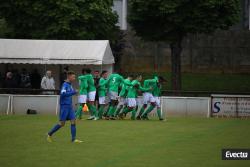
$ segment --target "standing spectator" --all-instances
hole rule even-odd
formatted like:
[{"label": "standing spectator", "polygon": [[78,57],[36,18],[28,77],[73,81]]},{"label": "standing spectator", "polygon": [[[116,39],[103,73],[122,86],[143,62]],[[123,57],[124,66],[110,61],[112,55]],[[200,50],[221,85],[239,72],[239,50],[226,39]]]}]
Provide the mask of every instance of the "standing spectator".
[{"label": "standing spectator", "polygon": [[14,81],[12,72],[7,72],[5,81],[4,82],[4,86],[3,84],[4,88],[10,88],[8,91],[7,89],[7,93],[14,93],[13,89],[12,91],[11,88],[17,88],[17,84],[15,80]]},{"label": "standing spectator", "polygon": [[64,67],[63,71],[60,75],[60,86],[62,86],[62,85],[67,78],[67,72],[69,71],[69,67],[67,66],[65,67]]},{"label": "standing spectator", "polygon": [[34,69],[32,73],[31,74],[31,85],[33,89],[40,89],[40,87],[41,75],[39,74],[37,69]]},{"label": "standing spectator", "polygon": [[0,71],[0,88],[4,87],[3,86],[3,77]]},{"label": "standing spectator", "polygon": [[[97,69],[95,72],[94,70],[94,82],[96,89],[98,87],[100,78],[100,73]],[[96,107],[98,108],[98,103],[99,105],[98,101],[99,103],[99,98],[98,91],[96,91],[95,102]]]},{"label": "standing spectator", "polygon": [[13,69],[12,71],[13,75],[13,78],[17,84],[18,87],[20,87],[21,81],[21,75],[20,75],[18,70],[17,69]]},{"label": "standing spectator", "polygon": [[[42,79],[41,84],[41,88],[45,90],[55,90],[55,82],[53,76],[52,78],[52,73],[49,69],[46,73],[46,74]],[[54,94],[54,91],[45,91],[44,94],[50,94],[50,95]]]},{"label": "standing spectator", "polygon": [[25,68],[22,69],[20,84],[20,87],[23,88],[31,88],[31,85],[30,76]]}]

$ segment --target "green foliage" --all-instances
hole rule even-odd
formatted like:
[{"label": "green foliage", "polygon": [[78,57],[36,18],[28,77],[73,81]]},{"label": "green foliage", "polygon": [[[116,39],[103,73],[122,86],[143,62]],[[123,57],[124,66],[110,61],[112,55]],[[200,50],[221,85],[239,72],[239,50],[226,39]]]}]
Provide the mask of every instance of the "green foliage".
[{"label": "green foliage", "polygon": [[116,25],[118,16],[112,11],[113,0],[2,0],[0,7],[0,16],[5,19],[9,28],[14,30],[8,36],[14,38],[24,38],[47,39],[113,39],[118,31],[118,27]]},{"label": "green foliage", "polygon": [[189,33],[209,33],[213,32],[218,29],[227,29],[231,26],[238,21],[239,17],[240,8],[240,4],[239,0],[146,0],[130,0],[129,2],[130,12],[129,17],[129,21],[138,36],[145,40],[154,41],[163,41],[174,42],[181,39]]}]

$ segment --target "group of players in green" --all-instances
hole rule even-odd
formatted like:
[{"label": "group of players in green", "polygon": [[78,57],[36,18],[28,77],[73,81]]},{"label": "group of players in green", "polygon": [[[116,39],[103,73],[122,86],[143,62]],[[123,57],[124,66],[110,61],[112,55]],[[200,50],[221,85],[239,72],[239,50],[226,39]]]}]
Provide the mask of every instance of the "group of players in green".
[{"label": "group of players in green", "polygon": [[[117,73],[113,73],[109,75],[107,71],[103,71],[100,78],[99,82],[96,86],[90,69],[82,69],[82,74],[78,78],[80,87],[78,101],[79,105],[75,115],[77,119],[82,119],[82,114],[83,108],[85,104],[87,105],[90,113],[88,120],[97,120],[105,118],[107,120],[123,119],[126,117],[127,113],[131,112],[131,120],[148,120],[148,114],[156,108],[157,108],[157,113],[159,120],[163,120],[161,112],[160,98],[161,90],[161,84],[165,81],[163,77],[159,76],[156,76],[152,79],[148,79],[144,81],[143,86],[141,86],[142,76],[140,75],[134,76],[130,75],[125,79],[121,75]],[[138,101],[137,99],[139,90],[143,93],[143,105],[140,110],[137,116],[138,105]],[[95,104],[95,97],[97,90],[99,96],[98,103],[99,101],[98,110]],[[109,105],[107,110],[105,110],[105,106]]]}]

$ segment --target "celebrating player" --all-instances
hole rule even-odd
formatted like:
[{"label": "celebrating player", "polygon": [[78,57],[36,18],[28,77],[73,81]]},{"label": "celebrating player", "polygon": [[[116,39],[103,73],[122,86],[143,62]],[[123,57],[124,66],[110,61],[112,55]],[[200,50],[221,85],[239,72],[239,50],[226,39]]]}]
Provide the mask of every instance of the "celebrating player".
[{"label": "celebrating player", "polygon": [[79,106],[76,113],[76,118],[81,119],[82,119],[82,112],[83,108],[87,101],[87,90],[88,86],[87,77],[85,76],[86,72],[86,70],[84,69],[82,69],[82,75],[78,77],[80,89],[79,94],[78,100]]},{"label": "celebrating player", "polygon": [[146,120],[150,119],[148,118],[148,114],[155,108],[156,105],[157,107],[157,112],[159,119],[159,120],[163,120],[162,115],[161,117],[160,102],[160,98],[159,98],[161,87],[161,82],[162,84],[165,80],[164,78],[160,76],[158,78],[156,75],[155,79],[157,80],[157,83],[153,85],[154,87],[153,86],[154,101],[156,102],[152,103],[151,104],[147,110],[145,111],[141,117],[142,119]]},{"label": "celebrating player", "polygon": [[121,83],[122,86],[120,87],[122,87],[120,92],[119,95],[120,99],[119,100],[119,107],[116,111],[115,113],[115,117],[117,117],[120,113],[121,110],[126,108],[127,106],[127,95],[129,86],[131,85],[131,80],[132,82],[133,77],[134,76],[130,75],[126,78],[128,79],[125,79],[123,83]]},{"label": "celebrating player", "polygon": [[[155,97],[154,99],[152,92],[154,91],[151,89],[149,90],[144,92],[143,95],[143,106],[142,106],[138,116],[137,115],[137,120],[140,120],[142,115],[145,111],[149,103],[153,108],[155,105]],[[158,80],[159,79],[155,77],[154,79],[148,79],[144,81],[144,88],[156,87]]]},{"label": "celebrating player", "polygon": [[108,72],[107,71],[103,71],[101,74],[101,77],[99,81],[98,93],[99,95],[99,110],[97,115],[96,113],[96,120],[98,119],[102,119],[103,114],[105,105],[106,105],[106,95],[107,89],[106,84],[107,86],[106,82],[107,83],[106,81],[108,76]]},{"label": "celebrating player", "polygon": [[131,84],[133,85],[131,86],[129,86],[128,91],[127,97],[128,103],[128,108],[124,110],[121,114],[125,114],[125,116],[128,112],[132,112],[131,119],[134,120],[135,120],[136,114],[137,99],[138,95],[138,90],[145,91],[147,91],[153,88],[145,88],[141,87],[140,81],[142,80],[142,76],[140,75],[138,75],[135,80],[133,80]]},{"label": "celebrating player", "polygon": [[85,75],[87,79],[88,86],[87,93],[88,93],[87,96],[87,101],[88,107],[90,111],[91,116],[87,119],[89,120],[98,119],[94,117],[97,115],[97,109],[95,105],[96,88],[94,82],[93,75],[92,77],[91,71],[90,69],[86,69],[86,75]]},{"label": "celebrating player", "polygon": [[47,140],[48,142],[52,142],[52,135],[62,127],[64,126],[66,121],[69,120],[70,120],[71,124],[71,141],[75,143],[79,143],[83,142],[77,139],[76,138],[76,127],[75,122],[76,124],[75,118],[75,114],[73,110],[72,101],[72,96],[76,94],[77,93],[73,88],[71,84],[74,80],[75,82],[75,73],[71,71],[67,72],[67,80],[63,83],[60,95],[60,114],[59,123],[54,126],[48,133]]},{"label": "celebrating player", "polygon": [[114,114],[116,110],[116,108],[118,104],[118,90],[121,83],[124,82],[124,78],[120,75],[118,73],[114,73],[110,75],[107,81],[108,83],[108,94],[109,98],[111,101],[111,103],[109,107],[106,119],[116,120],[115,119]]}]

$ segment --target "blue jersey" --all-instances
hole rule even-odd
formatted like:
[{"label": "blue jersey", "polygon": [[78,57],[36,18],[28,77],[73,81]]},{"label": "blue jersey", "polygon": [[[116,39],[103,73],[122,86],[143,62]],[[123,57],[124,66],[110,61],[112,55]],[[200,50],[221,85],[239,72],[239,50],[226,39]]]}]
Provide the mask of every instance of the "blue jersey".
[{"label": "blue jersey", "polygon": [[72,83],[67,82],[64,82],[61,89],[60,98],[60,105],[68,105],[72,106],[72,96],[76,94],[76,92],[73,88],[71,84]]}]

